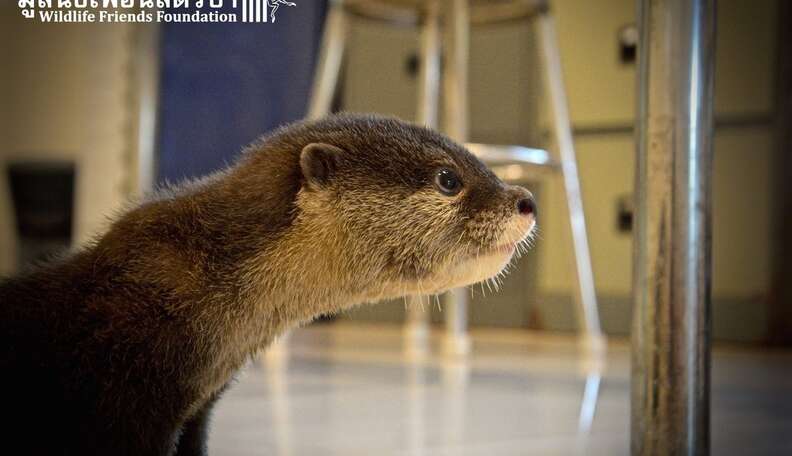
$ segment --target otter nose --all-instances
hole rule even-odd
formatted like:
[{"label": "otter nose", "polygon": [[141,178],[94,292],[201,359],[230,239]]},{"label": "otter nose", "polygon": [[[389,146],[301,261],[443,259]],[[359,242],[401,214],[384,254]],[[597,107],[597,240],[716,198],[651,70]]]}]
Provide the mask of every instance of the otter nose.
[{"label": "otter nose", "polygon": [[536,206],[535,201],[531,198],[522,198],[517,203],[517,209],[519,214],[527,216],[532,215],[536,218]]}]

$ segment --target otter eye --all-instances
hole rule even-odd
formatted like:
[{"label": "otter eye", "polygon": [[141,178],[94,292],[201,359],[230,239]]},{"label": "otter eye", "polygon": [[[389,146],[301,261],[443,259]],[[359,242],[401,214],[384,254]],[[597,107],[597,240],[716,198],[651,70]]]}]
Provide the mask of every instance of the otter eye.
[{"label": "otter eye", "polygon": [[438,171],[435,177],[435,184],[440,192],[448,196],[453,196],[459,193],[462,187],[462,183],[456,173],[448,169],[445,168]]}]

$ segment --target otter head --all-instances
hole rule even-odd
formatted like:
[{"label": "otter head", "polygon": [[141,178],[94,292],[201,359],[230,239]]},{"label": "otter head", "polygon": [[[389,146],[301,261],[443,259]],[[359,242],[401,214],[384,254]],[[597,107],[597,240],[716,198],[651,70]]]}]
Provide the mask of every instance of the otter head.
[{"label": "otter head", "polygon": [[464,148],[438,133],[393,119],[370,117],[343,116],[332,119],[332,126],[314,142],[304,146],[300,154],[300,166],[304,179],[297,203],[302,215],[340,231],[336,257],[345,263],[351,277],[368,299],[389,298],[413,294],[432,294],[486,280],[501,273],[521,246],[529,241],[535,226],[536,209],[531,193],[522,187],[505,184],[479,160]]}]

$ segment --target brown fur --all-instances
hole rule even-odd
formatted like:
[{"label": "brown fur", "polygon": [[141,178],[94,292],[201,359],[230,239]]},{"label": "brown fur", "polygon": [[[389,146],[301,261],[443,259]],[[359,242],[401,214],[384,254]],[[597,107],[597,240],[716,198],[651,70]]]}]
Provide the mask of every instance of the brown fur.
[{"label": "brown fur", "polygon": [[[505,185],[468,152],[439,134],[389,118],[345,115],[285,127],[251,146],[232,168],[199,181],[159,193],[122,215],[96,243],[69,257],[0,286],[0,365],[4,371],[3,391],[19,391],[8,410],[19,419],[2,439],[22,446],[26,454],[172,454],[199,454],[205,451],[206,421],[212,403],[248,357],[267,345],[285,329],[357,304],[412,294],[430,294],[490,278],[501,272],[514,252],[495,248],[525,241],[534,226],[533,217],[517,214],[516,202],[531,195],[523,189]],[[451,197],[439,193],[433,180],[440,166],[456,170],[464,185],[461,194]],[[35,439],[41,426],[51,438]]]}]

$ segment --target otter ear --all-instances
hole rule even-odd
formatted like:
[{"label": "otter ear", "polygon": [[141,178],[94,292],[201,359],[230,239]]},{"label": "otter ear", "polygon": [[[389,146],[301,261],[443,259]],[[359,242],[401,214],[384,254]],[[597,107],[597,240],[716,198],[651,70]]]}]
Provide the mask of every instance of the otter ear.
[{"label": "otter ear", "polygon": [[326,184],[337,169],[340,159],[340,155],[344,152],[340,148],[324,143],[311,143],[304,147],[301,152],[300,159],[300,165],[304,176],[307,182],[311,182],[322,185]]}]

